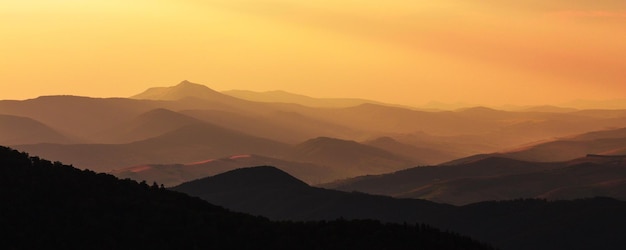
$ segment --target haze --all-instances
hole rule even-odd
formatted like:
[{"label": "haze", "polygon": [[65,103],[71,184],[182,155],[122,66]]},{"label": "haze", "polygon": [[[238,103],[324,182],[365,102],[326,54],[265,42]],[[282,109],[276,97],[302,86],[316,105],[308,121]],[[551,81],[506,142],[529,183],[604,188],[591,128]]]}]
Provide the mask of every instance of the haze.
[{"label": "haze", "polygon": [[218,90],[241,89],[264,91],[277,89],[319,97],[358,97],[409,105],[421,105],[430,101],[459,102],[486,105],[514,104],[518,105],[555,104],[578,99],[604,100],[626,98],[626,7],[626,2],[613,0],[585,1],[462,1],[458,0],[426,1],[337,1],[259,0],[199,1],[192,0],[130,1],[108,0],[77,1],[73,0],[0,0],[0,99],[26,99],[42,95],[67,94],[103,97],[132,95],[155,85],[166,85],[186,79],[204,83]]}]

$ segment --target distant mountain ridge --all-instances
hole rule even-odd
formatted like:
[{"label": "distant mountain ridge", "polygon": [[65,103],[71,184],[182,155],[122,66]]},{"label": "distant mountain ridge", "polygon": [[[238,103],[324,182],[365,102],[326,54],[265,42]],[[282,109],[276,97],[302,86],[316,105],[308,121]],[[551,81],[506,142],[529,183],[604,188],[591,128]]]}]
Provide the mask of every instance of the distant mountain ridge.
[{"label": "distant mountain ridge", "polygon": [[586,157],[567,162],[551,162],[547,163],[523,161],[499,157],[489,157],[455,165],[444,165],[428,167],[418,167],[382,175],[375,175],[358,177],[322,185],[323,187],[346,191],[353,191],[392,196],[402,198],[417,198],[457,205],[461,205],[490,200],[506,200],[524,198],[544,198],[552,200],[590,198],[588,197],[603,196],[626,200],[626,177],[626,161],[622,159],[615,159],[608,157]]},{"label": "distant mountain ridge", "polygon": [[286,159],[308,162],[324,166],[329,166],[338,168],[349,176],[355,173],[362,172],[373,173],[383,173],[412,166],[419,165],[419,163],[387,151],[353,141],[339,139],[326,137],[318,137],[304,142],[295,146],[291,150],[287,150]]},{"label": "distant mountain ridge", "polygon": [[475,155],[444,163],[441,165],[448,165],[461,164],[486,158],[493,157],[503,157],[528,161],[546,162],[567,161],[579,158],[584,157],[588,154],[619,154],[626,146],[626,128],[611,129],[589,132],[583,134],[554,139],[546,142],[542,142],[519,148],[501,152]]},{"label": "distant mountain ridge", "polygon": [[[298,94],[296,94],[280,90],[259,92],[244,90],[230,90],[221,92],[221,93],[242,99],[259,102],[292,103],[311,107],[334,108],[357,106],[366,103],[372,103],[380,105],[393,106],[400,106],[402,105],[389,104],[371,100],[355,98],[316,98]],[[402,106],[408,108],[408,106]]]}]

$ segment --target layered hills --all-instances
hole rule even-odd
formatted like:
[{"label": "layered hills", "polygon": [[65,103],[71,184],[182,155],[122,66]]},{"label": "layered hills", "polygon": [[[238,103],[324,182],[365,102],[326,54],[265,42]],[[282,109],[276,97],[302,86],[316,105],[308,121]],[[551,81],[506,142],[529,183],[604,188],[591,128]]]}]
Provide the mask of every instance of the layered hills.
[{"label": "layered hills", "polygon": [[524,198],[542,198],[552,200],[559,200],[602,196],[626,199],[624,180],[626,180],[626,157],[603,157],[594,155],[570,161],[545,163],[522,161],[505,158],[491,157],[462,164],[421,167],[413,168],[382,175],[359,177],[323,185],[324,187],[347,191],[355,191],[406,198],[417,198],[452,204],[463,205],[476,202],[492,200],[506,200]]},{"label": "layered hills", "polygon": [[110,173],[121,178],[130,178],[136,180],[145,180],[149,182],[155,182],[163,184],[167,187],[175,186],[190,181],[245,167],[267,165],[280,166],[280,169],[308,183],[315,184],[320,184],[334,180],[338,175],[335,168],[317,165],[309,163],[287,161],[258,155],[236,155],[217,159],[209,159],[202,161],[183,164],[152,164],[140,165],[114,170]]},{"label": "layered hills", "polygon": [[371,218],[391,222],[425,222],[468,235],[491,243],[504,249],[620,249],[625,240],[617,233],[626,230],[626,217],[622,209],[626,208],[626,202],[607,198],[593,198],[581,200],[549,202],[545,200],[532,199],[494,202],[484,202],[463,206],[455,206],[414,199],[398,199],[361,193],[351,193],[312,187],[273,167],[268,166],[240,169],[183,184],[172,189],[193,195],[213,203],[238,211],[265,216],[279,220],[297,220],[302,221],[338,218],[356,219]]},{"label": "layered hills", "polygon": [[[546,110],[536,111],[505,111],[482,107],[467,108],[453,111],[426,111],[370,102],[359,103],[355,106],[323,107],[304,103],[305,97],[291,94],[292,102],[260,102],[242,99],[215,91],[201,84],[184,81],[174,86],[149,89],[131,98],[96,98],[69,96],[50,96],[21,101],[0,101],[0,114],[14,120],[19,116],[38,126],[25,125],[3,128],[4,137],[0,139],[16,148],[49,158],[71,163],[75,166],[105,172],[146,165],[183,165],[204,160],[228,158],[235,155],[254,155],[289,162],[309,164],[332,169],[332,176],[304,179],[309,183],[319,183],[312,180],[334,180],[364,175],[381,174],[421,165],[434,165],[476,155],[497,152],[512,153],[523,145],[538,146],[537,142],[551,142],[568,136],[620,126],[626,123],[626,112],[619,110],[583,110],[567,112]],[[544,155],[530,151],[531,156],[518,152],[519,157],[501,156],[528,161],[569,160],[588,153],[622,152],[626,147],[617,148],[622,141],[618,138],[606,138],[598,144],[611,144],[606,149],[594,151],[587,147],[568,147]]]},{"label": "layered hills", "polygon": [[3,232],[1,246],[6,249],[186,249],[378,249],[386,248],[401,249],[493,249],[489,246],[456,234],[444,232],[426,225],[414,225],[384,224],[371,220],[339,220],[312,222],[271,222],[265,218],[232,212],[184,194],[129,180],[120,180],[110,175],[81,170],[55,162],[51,162],[0,146],[0,196],[4,203],[0,208],[0,228]]}]

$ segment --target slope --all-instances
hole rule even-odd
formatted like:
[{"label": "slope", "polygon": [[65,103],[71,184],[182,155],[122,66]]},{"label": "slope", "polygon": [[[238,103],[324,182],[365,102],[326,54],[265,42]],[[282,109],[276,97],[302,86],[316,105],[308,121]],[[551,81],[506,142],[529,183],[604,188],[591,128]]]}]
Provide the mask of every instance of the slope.
[{"label": "slope", "polygon": [[185,80],[174,86],[168,87],[157,87],[151,88],[139,94],[132,96],[131,99],[150,100],[178,100],[190,97],[194,97],[200,99],[215,100],[228,102],[236,100],[236,98],[224,95],[205,86],[200,84],[194,83]]},{"label": "slope", "polygon": [[4,115],[0,114],[0,144],[5,145],[25,144],[42,143],[67,143],[76,142],[76,140],[69,137],[42,123],[32,119],[24,117],[9,115]]},{"label": "slope", "polygon": [[451,230],[461,232],[495,244],[503,249],[621,249],[626,240],[620,232],[626,231],[626,202],[605,198],[597,198],[581,200],[550,202],[543,200],[521,200],[494,202],[485,202],[458,207],[419,200],[401,199],[357,193],[349,193],[310,187],[281,171],[271,167],[256,167],[236,170],[215,176],[183,184],[173,189],[193,195],[237,211],[243,211],[282,220],[308,220],[338,218],[375,218],[380,220],[411,223],[417,221],[427,222]]},{"label": "slope", "polygon": [[0,208],[0,228],[3,232],[2,247],[6,249],[253,249],[380,249],[388,247],[395,249],[491,249],[490,247],[465,237],[443,232],[428,226],[415,226],[384,224],[374,221],[348,221],[344,220],[300,223],[286,222],[271,222],[267,219],[231,212],[196,198],[164,189],[128,180],[121,180],[109,175],[80,170],[0,147],[0,196],[5,203]]},{"label": "slope", "polygon": [[412,160],[416,162],[420,162],[424,164],[431,165],[440,163],[454,157],[454,153],[444,151],[433,148],[423,147],[418,147],[411,145],[399,142],[391,137],[381,137],[363,142],[363,144],[375,147],[386,151],[395,153],[396,154]]},{"label": "slope", "polygon": [[97,141],[104,143],[115,143],[117,144],[143,140],[161,135],[181,128],[190,125],[204,123],[201,121],[177,112],[162,108],[158,108],[139,115],[128,121],[122,123],[104,132],[99,135]]},{"label": "slope", "polygon": [[372,146],[365,145],[352,141],[326,137],[319,137],[304,142],[297,145],[287,152],[285,158],[294,161],[308,162],[336,169],[337,172],[342,173],[346,176],[354,176],[366,174],[378,174],[406,168],[419,164],[419,163]]},{"label": "slope", "polygon": [[303,163],[287,161],[256,155],[239,155],[217,159],[212,159],[193,163],[183,164],[172,164],[170,165],[158,164],[141,165],[115,170],[110,173],[120,178],[130,178],[139,181],[157,182],[163,184],[167,187],[171,187],[186,182],[218,174],[240,168],[253,166],[268,165],[276,166],[282,170],[308,183],[317,184],[335,180],[337,176],[332,169],[308,163]]},{"label": "slope", "polygon": [[626,162],[623,157],[599,157],[591,156],[567,162],[544,163],[520,161],[507,158],[500,158],[492,157],[463,164],[413,168],[389,174],[353,178],[322,185],[324,187],[347,191],[355,191],[406,198],[417,198],[457,205],[463,205],[482,201],[495,200],[505,200],[523,198],[546,198],[551,200],[588,198],[598,196],[626,199],[626,195],[618,190],[625,190],[624,181],[626,177]]},{"label": "slope", "polygon": [[91,169],[95,171],[107,172],[115,169],[147,163],[173,164],[181,162],[193,162],[233,155],[254,154],[272,156],[278,155],[287,149],[287,145],[271,140],[242,133],[206,123],[186,126],[159,136],[140,141],[123,144],[77,144],[71,145],[49,144],[16,145],[15,148],[33,153],[47,158],[58,159],[65,162],[70,162],[77,167]]},{"label": "slope", "polygon": [[626,128],[617,128],[583,133],[583,134],[565,137],[544,142],[535,143],[530,145],[496,153],[476,155],[458,159],[441,164],[444,165],[450,165],[461,164],[478,160],[490,157],[503,157],[528,161],[546,162],[563,161],[567,161],[586,156],[588,154],[619,154],[626,146]]},{"label": "slope", "polygon": [[348,193],[311,187],[299,180],[276,168],[267,166],[238,169],[214,176],[182,184],[171,189],[202,198],[212,203],[224,206],[237,211],[266,216],[272,219],[289,220],[320,220],[335,219],[341,217],[348,219],[362,219],[366,218],[387,221],[401,222],[405,220],[412,221],[423,221],[422,215],[439,213],[453,207],[421,200],[400,200],[387,197],[353,193]]},{"label": "slope", "polygon": [[[356,191],[368,193],[395,196],[400,196],[412,190],[442,182],[447,180],[475,178],[526,173],[562,167],[562,164],[552,163],[535,163],[516,160],[505,158],[492,157],[460,165],[440,166],[432,166],[416,167],[383,175],[363,176],[321,185],[323,187],[346,191]],[[486,196],[484,200],[490,200]]]}]

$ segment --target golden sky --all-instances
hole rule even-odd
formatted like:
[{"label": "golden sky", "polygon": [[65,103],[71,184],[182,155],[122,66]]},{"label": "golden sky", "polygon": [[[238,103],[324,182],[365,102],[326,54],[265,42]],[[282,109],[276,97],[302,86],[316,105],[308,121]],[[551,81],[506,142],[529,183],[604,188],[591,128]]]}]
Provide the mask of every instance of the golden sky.
[{"label": "golden sky", "polygon": [[318,97],[360,97],[401,104],[420,105],[430,101],[459,102],[487,105],[514,104],[556,104],[576,99],[603,99],[626,98],[626,0],[525,0],[441,0],[437,1],[405,0],[135,0],[0,0],[0,99],[25,99],[42,95],[67,94],[104,97],[133,95],[149,87],[173,85],[185,79],[206,85],[217,90],[242,89],[261,91],[278,89]]}]

